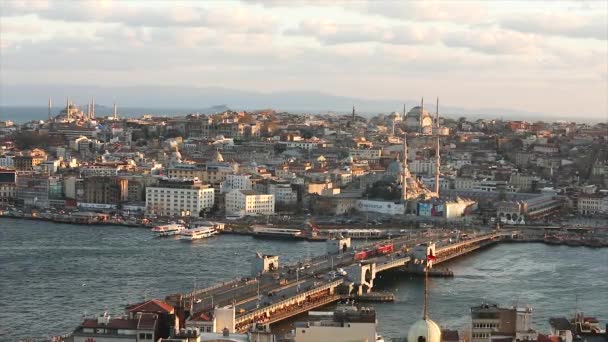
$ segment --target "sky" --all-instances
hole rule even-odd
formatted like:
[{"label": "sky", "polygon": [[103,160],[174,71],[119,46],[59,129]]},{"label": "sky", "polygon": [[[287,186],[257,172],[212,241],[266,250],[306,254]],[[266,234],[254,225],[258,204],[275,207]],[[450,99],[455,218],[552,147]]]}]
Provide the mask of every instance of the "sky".
[{"label": "sky", "polygon": [[0,0],[0,81],[3,86],[80,84],[106,86],[168,86],[217,87],[260,92],[311,91],[369,99],[411,99],[440,97],[442,102],[452,106],[505,108],[566,116],[608,117],[608,0],[573,1],[372,1],[307,0],[189,1],[74,1]]}]

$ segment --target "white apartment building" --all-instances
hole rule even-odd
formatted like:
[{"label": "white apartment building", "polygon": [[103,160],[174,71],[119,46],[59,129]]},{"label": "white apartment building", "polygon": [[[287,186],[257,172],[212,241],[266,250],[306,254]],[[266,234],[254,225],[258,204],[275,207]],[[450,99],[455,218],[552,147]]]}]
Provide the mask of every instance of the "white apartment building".
[{"label": "white apartment building", "polygon": [[213,207],[214,203],[214,189],[207,185],[203,185],[199,180],[177,180],[165,179],[160,181],[158,185],[152,186],[146,188],[146,212],[162,216],[190,216],[197,217],[202,210]]},{"label": "white apartment building", "polygon": [[225,179],[220,185],[220,193],[227,193],[233,190],[252,190],[252,186],[251,175],[247,174],[248,175],[227,174]]},{"label": "white apartment building", "polygon": [[275,202],[282,204],[295,204],[297,201],[297,192],[293,190],[290,184],[284,183],[277,184],[268,184],[268,192],[275,196]]},{"label": "white apartment building", "polygon": [[594,195],[581,195],[578,199],[577,203],[578,213],[585,215],[591,215],[601,213],[608,213],[608,198],[600,195],[592,194]]},{"label": "white apartment building", "polygon": [[261,215],[272,215],[275,211],[275,196],[270,194],[258,194],[251,190],[239,190],[235,189],[226,194],[225,201],[225,207],[226,213],[231,214],[254,215],[260,214]]},{"label": "white apartment building", "polygon": [[411,172],[417,175],[433,175],[435,172],[435,162],[431,160],[419,160],[417,159],[409,163],[408,167],[410,171]]}]

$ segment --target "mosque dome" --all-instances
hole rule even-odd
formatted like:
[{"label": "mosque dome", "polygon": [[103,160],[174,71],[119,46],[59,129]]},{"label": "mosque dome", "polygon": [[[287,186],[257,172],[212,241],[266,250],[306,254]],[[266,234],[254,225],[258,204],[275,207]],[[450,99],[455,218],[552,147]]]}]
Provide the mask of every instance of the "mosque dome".
[{"label": "mosque dome", "polygon": [[433,321],[429,319],[424,319],[418,321],[413,324],[409,330],[407,338],[408,342],[441,342],[441,330],[439,326]]},{"label": "mosque dome", "polygon": [[430,113],[426,110],[423,110],[422,107],[419,106],[415,106],[406,114],[406,118],[412,118],[419,119],[422,114],[422,118],[428,117],[431,118],[431,117]]},{"label": "mosque dome", "polygon": [[401,175],[403,170],[403,164],[398,160],[396,159],[393,161],[388,165],[386,170],[385,173],[391,175]]}]

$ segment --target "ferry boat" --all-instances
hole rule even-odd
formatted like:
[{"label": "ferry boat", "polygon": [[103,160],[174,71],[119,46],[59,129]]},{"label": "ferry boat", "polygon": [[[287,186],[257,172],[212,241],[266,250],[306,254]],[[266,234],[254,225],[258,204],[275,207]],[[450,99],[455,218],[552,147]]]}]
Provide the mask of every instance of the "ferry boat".
[{"label": "ferry boat", "polygon": [[161,237],[177,235],[181,233],[182,231],[186,229],[184,225],[182,224],[175,223],[171,223],[171,224],[156,226],[151,229],[151,230],[157,237]]},{"label": "ferry boat", "polygon": [[184,230],[180,233],[181,237],[181,240],[188,241],[192,241],[206,238],[210,237],[219,233],[219,232],[215,226],[200,226],[198,227]]},{"label": "ferry boat", "polygon": [[263,226],[253,226],[253,231],[254,237],[264,238],[283,239],[294,239],[303,238],[302,231],[298,229],[278,228],[269,227]]}]

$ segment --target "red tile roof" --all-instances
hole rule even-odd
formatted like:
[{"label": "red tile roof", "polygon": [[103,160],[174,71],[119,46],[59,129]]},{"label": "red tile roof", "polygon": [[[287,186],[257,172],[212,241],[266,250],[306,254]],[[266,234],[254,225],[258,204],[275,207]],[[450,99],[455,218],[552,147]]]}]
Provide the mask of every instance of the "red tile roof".
[{"label": "red tile roof", "polygon": [[127,310],[132,313],[137,312],[157,313],[161,313],[174,314],[174,307],[167,302],[155,299],[140,303],[131,305],[127,307]]},{"label": "red tile roof", "polygon": [[189,320],[192,321],[212,321],[213,319],[211,316],[205,313],[201,312],[192,314]]}]

